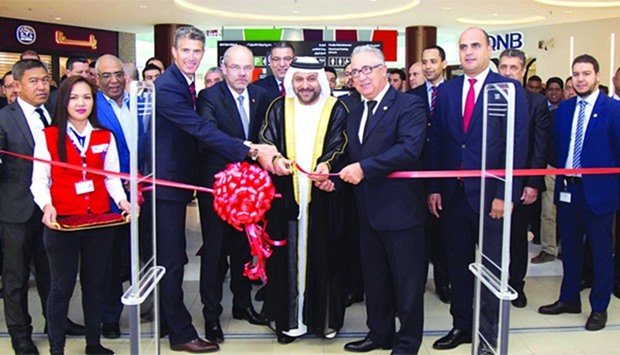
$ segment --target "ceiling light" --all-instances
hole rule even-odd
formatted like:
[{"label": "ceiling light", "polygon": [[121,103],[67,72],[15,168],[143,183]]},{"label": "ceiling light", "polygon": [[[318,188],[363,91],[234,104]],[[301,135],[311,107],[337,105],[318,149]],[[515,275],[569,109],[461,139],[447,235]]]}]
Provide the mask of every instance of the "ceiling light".
[{"label": "ceiling light", "polygon": [[292,12],[296,14],[299,13],[299,10],[293,10]]},{"label": "ceiling light", "polygon": [[475,25],[498,26],[525,24],[546,20],[545,16],[532,16],[530,17],[518,18],[514,19],[504,20],[489,20],[479,19],[461,18],[457,18],[456,21],[460,23]]},{"label": "ceiling light", "polygon": [[449,7],[443,7],[443,10],[451,10],[451,8]]},{"label": "ceiling light", "polygon": [[210,8],[205,6],[191,3],[198,0],[174,0],[175,4],[185,9],[196,12],[216,16],[230,18],[251,20],[264,21],[280,21],[298,22],[331,21],[336,21],[371,18],[391,15],[407,11],[412,9],[420,4],[420,0],[410,0],[407,4],[400,6],[377,11],[331,15],[305,16],[287,16],[234,12]]},{"label": "ceiling light", "polygon": [[62,18],[60,17],[55,17],[54,19],[58,21],[62,20]]},{"label": "ceiling light", "polygon": [[149,7],[146,5],[140,5],[139,7],[143,9],[145,9]]},{"label": "ceiling light", "polygon": [[533,0],[539,3],[554,6],[572,7],[589,8],[595,8],[616,7],[620,6],[620,1],[579,1],[557,0]]}]

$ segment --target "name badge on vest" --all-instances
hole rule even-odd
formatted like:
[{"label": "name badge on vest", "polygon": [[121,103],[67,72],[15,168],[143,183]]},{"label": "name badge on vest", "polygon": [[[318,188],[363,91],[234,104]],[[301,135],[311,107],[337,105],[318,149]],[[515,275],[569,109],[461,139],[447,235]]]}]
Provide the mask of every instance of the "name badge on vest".
[{"label": "name badge on vest", "polygon": [[93,154],[97,154],[102,153],[107,151],[109,144],[98,144],[100,145],[95,145],[91,147],[92,152]]},{"label": "name badge on vest", "polygon": [[566,191],[561,191],[559,195],[559,201],[562,202],[567,203],[571,203],[571,193]]},{"label": "name badge on vest", "polygon": [[92,192],[94,191],[94,185],[93,180],[84,180],[79,182],[75,183],[75,186],[76,194],[79,195]]}]

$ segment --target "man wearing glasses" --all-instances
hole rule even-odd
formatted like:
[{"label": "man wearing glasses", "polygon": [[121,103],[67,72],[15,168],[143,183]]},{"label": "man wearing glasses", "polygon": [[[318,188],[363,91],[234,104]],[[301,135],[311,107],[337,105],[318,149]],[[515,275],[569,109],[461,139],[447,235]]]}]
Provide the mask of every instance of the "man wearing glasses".
[{"label": "man wearing glasses", "polygon": [[295,52],[293,46],[287,42],[278,42],[271,49],[269,57],[269,63],[272,74],[255,82],[254,84],[261,87],[267,91],[268,99],[269,103],[278,97],[285,96],[286,94],[283,81],[292,61],[295,57]]},{"label": "man wearing glasses", "polygon": [[[224,337],[219,319],[223,309],[221,305],[223,281],[228,268],[227,251],[230,251],[231,287],[233,298],[232,316],[236,319],[243,319],[252,324],[264,325],[268,324],[253,308],[250,295],[251,287],[250,280],[243,276],[244,264],[251,260],[249,245],[244,233],[238,231],[219,218],[213,209],[213,194],[198,192],[198,196],[203,243],[201,254],[200,294],[203,305],[203,313],[206,324],[206,338],[213,343],[223,343]],[[266,91],[257,86],[248,86],[254,69],[252,52],[246,47],[241,45],[228,48],[224,54],[221,69],[224,80],[207,89],[200,92],[197,102],[197,110],[198,114],[215,125],[224,133],[230,136],[249,141],[257,141],[259,129],[268,104]],[[225,169],[227,164],[239,161],[227,159],[216,151],[203,149],[199,156],[199,186],[212,186],[214,182],[214,174]],[[248,157],[246,161],[253,162]]]},{"label": "man wearing glasses", "polygon": [[[392,354],[416,354],[421,346],[423,323],[423,297],[428,259],[426,253],[424,229],[425,210],[423,181],[419,179],[388,179],[388,175],[394,171],[422,170],[422,150],[424,143],[427,118],[423,101],[418,96],[401,94],[388,84],[384,55],[380,50],[369,46],[355,47],[351,60],[350,75],[355,87],[362,97],[362,103],[352,110],[347,121],[347,131],[350,139],[347,147],[352,163],[340,171],[339,175],[342,180],[356,186],[355,191],[359,217],[362,266],[369,332],[365,339],[345,344],[345,350],[353,352],[365,352],[377,349],[393,349]],[[394,318],[398,315],[401,329],[396,334]]]}]

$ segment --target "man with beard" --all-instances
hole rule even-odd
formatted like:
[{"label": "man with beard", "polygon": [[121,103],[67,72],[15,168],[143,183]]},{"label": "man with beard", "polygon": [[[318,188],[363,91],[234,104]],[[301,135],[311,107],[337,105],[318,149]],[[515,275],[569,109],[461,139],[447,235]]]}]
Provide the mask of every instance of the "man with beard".
[{"label": "man with beard", "polygon": [[[283,197],[274,201],[268,218],[270,236],[288,241],[285,247],[276,247],[268,265],[269,280],[263,312],[271,320],[275,322],[279,343],[288,343],[309,332],[322,337],[333,338],[343,325],[344,307],[341,274],[341,236],[334,223],[335,210],[339,208],[334,182],[324,175],[340,169],[347,138],[344,132],[348,111],[342,102],[330,95],[330,88],[321,63],[312,58],[299,58],[291,64],[284,80],[287,95],[272,102],[268,110],[260,134],[261,142],[274,145],[282,154],[272,157],[275,173],[274,184]],[[303,169],[319,174],[307,176],[292,168],[295,161]]]},{"label": "man with beard", "polygon": [[[620,179],[618,174],[591,175],[567,174],[557,176],[555,190],[559,231],[562,238],[563,267],[564,271],[559,300],[552,304],[539,307],[539,313],[553,315],[568,313],[581,313],[580,282],[584,236],[592,251],[594,266],[594,275],[592,288],[589,299],[592,311],[586,322],[585,329],[592,331],[603,329],[606,325],[608,308],[613,286],[612,219],[619,206]],[[557,110],[553,134],[553,152],[559,167],[570,169],[615,167],[620,166],[620,107],[618,102],[600,93],[598,88],[600,77],[598,60],[586,54],[574,58],[572,66],[574,88],[578,97],[562,102]]]}]

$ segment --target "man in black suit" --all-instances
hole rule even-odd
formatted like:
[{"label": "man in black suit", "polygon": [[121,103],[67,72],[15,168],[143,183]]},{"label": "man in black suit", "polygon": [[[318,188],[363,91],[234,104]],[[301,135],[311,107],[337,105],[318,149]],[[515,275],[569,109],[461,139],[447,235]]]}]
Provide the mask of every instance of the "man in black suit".
[{"label": "man in black suit", "polygon": [[[431,45],[424,49],[422,56],[422,72],[427,82],[406,92],[408,93],[419,96],[425,104],[427,111],[430,125],[430,116],[434,110],[434,106],[436,101],[436,95],[438,88],[444,81],[443,73],[447,66],[447,62],[445,58],[445,51],[440,47],[436,45]],[[443,236],[438,218],[429,213],[425,226],[430,259],[433,264],[433,274],[436,292],[441,301],[445,303],[449,303],[451,298],[451,290],[449,280],[448,269],[443,242]]]},{"label": "man in black suit", "polygon": [[[89,78],[89,63],[86,57],[80,56],[69,56],[66,62],[66,70],[65,74],[67,78],[75,75],[79,75],[85,78]],[[45,105],[45,106],[49,113],[53,116],[55,112],[57,101],[58,94],[57,90],[50,92],[49,98]]]},{"label": "man in black suit", "polygon": [[[265,145],[257,145],[240,138],[232,137],[218,129],[212,121],[206,120],[195,112],[195,73],[204,55],[205,33],[194,27],[188,26],[177,29],[172,50],[174,62],[156,81],[156,171],[159,178],[185,183],[195,184],[197,154],[199,145],[217,153],[229,161],[241,161],[247,156],[259,161],[263,167],[271,168],[271,158],[278,154],[276,149]],[[183,280],[184,266],[187,262],[185,233],[186,205],[192,200],[193,191],[162,187],[158,187],[156,193],[157,212],[156,217],[158,263],[166,268],[166,272],[160,283],[161,305],[163,320],[167,326],[172,350],[176,351],[199,352],[207,352],[219,350],[218,345],[201,340],[192,324],[191,316],[183,302]]]},{"label": "man in black suit", "polygon": [[[423,296],[426,277],[425,273],[427,263],[424,230],[425,211],[423,181],[418,179],[390,179],[386,176],[395,171],[408,170],[420,170],[422,166],[422,156],[427,119],[423,101],[415,96],[402,94],[391,87],[387,81],[387,69],[381,50],[368,46],[361,46],[354,49],[351,61],[351,74],[355,87],[362,96],[364,104],[351,111],[347,124],[350,140],[348,151],[353,162],[340,171],[339,175],[342,180],[355,186],[360,225],[360,243],[369,332],[365,339],[345,344],[345,351],[364,352],[379,348],[388,349],[393,348],[393,354],[416,354],[421,346],[423,325]],[[396,333],[394,319],[397,313],[400,321],[400,331]]]},{"label": "man in black suit", "polygon": [[[224,277],[228,268],[227,253],[230,249],[231,287],[233,295],[233,319],[244,319],[253,324],[263,325],[267,323],[254,310],[250,297],[251,285],[249,280],[243,276],[244,264],[251,260],[250,251],[246,236],[219,218],[213,209],[213,195],[205,193],[198,193],[203,245],[201,256],[200,294],[204,306],[203,313],[206,323],[206,339],[220,344],[224,339],[219,319],[222,312],[221,300]],[[221,131],[232,137],[257,142],[259,129],[268,103],[266,93],[263,89],[257,86],[248,86],[254,65],[252,52],[246,46],[233,46],[226,50],[223,57],[222,69],[225,81],[219,82],[211,88],[201,91],[197,103],[197,111],[202,117],[211,122]],[[218,152],[204,149],[199,156],[199,185],[204,186],[212,186],[214,182],[214,174],[225,169],[227,164],[235,162],[222,156]]]},{"label": "man in black suit", "polygon": [[278,42],[271,48],[268,58],[269,64],[272,74],[256,81],[254,84],[266,90],[269,103],[279,96],[285,96],[285,90],[283,82],[285,75],[289,68],[291,63],[295,57],[295,51],[292,45],[287,42]]},{"label": "man in black suit", "polygon": [[[432,170],[479,170],[482,165],[483,102],[484,86],[491,83],[510,82],[516,87],[514,168],[521,168],[525,166],[528,118],[524,91],[517,82],[490,71],[489,66],[492,49],[485,31],[474,26],[463,32],[459,39],[459,49],[460,61],[465,75],[453,79],[440,86],[428,136],[428,167]],[[504,211],[511,209],[512,202],[519,198],[514,188],[511,201],[504,201],[504,184],[496,179],[485,179],[486,189],[485,199],[481,204],[480,195],[481,182],[479,178],[444,178],[430,180],[427,185],[428,195],[427,201],[430,212],[440,219],[444,235],[452,292],[450,312],[453,317],[453,330],[432,345],[435,350],[451,349],[472,341],[474,278],[468,268],[475,258],[480,226],[480,214],[484,215],[485,244],[480,246],[489,257],[496,261],[500,258],[500,243]],[[504,168],[505,133],[505,123],[499,120],[489,120],[486,165],[488,169]],[[497,307],[487,307],[482,314],[488,319],[497,316]],[[491,291],[482,289],[485,300],[497,305],[497,298],[488,299]],[[485,266],[489,269],[493,267],[485,262]]]},{"label": "man in black suit", "polygon": [[[528,254],[528,242],[527,235],[530,218],[534,212],[533,205],[540,197],[545,188],[544,176],[531,176],[522,179],[520,200],[515,204],[512,215],[510,254],[510,285],[518,292],[518,297],[511,302],[515,307],[524,308],[527,304],[527,299],[524,290],[524,280],[527,272]],[[529,133],[529,142],[526,168],[543,169],[547,166],[547,154],[550,143],[549,113],[544,96],[530,92],[526,92],[526,98],[530,120]],[[500,75],[522,82],[525,74],[525,52],[514,49],[507,49],[501,53],[498,67]]]}]

